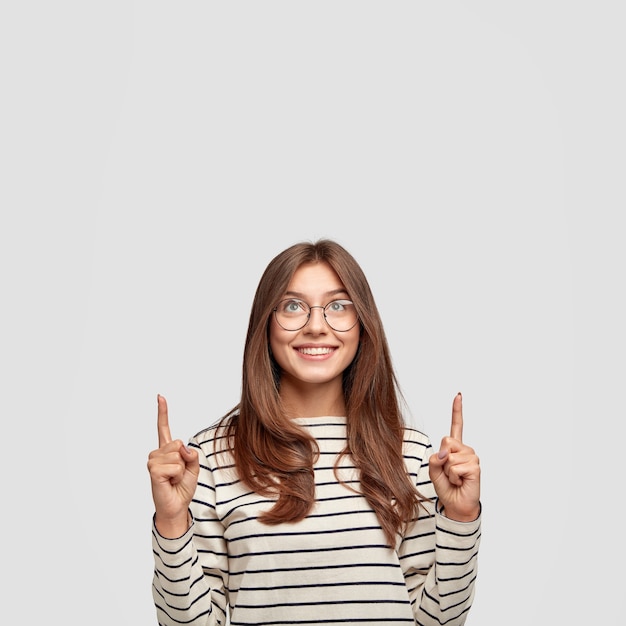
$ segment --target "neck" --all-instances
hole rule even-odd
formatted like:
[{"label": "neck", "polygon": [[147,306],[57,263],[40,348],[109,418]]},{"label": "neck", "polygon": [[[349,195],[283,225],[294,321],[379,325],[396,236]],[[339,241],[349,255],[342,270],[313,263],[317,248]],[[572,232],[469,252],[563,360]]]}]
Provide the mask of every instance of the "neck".
[{"label": "neck", "polygon": [[291,380],[285,377],[281,381],[281,388],[280,395],[285,408],[291,417],[345,416],[346,410],[341,380],[322,384],[309,384]]}]

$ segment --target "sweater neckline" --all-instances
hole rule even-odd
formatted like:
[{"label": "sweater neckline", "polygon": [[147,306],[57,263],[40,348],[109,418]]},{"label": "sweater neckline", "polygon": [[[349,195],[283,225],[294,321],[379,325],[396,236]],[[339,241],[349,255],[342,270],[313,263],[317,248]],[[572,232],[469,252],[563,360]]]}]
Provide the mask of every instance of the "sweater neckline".
[{"label": "sweater neckline", "polygon": [[303,425],[328,424],[330,423],[335,424],[346,424],[346,416],[316,416],[314,417],[308,416],[304,417],[300,417],[292,418],[294,422]]}]

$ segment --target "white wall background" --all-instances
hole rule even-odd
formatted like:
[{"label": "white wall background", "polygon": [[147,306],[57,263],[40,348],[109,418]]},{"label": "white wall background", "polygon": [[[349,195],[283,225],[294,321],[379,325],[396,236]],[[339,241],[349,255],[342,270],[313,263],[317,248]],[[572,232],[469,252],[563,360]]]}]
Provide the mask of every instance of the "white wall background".
[{"label": "white wall background", "polygon": [[623,12],[619,2],[174,2],[136,0],[89,2],[5,2],[0,10],[1,321],[2,472],[3,604],[16,612],[12,624],[33,624],[56,619],[67,625],[152,625],[150,524],[152,511],[146,459],[156,442],[156,393],[168,396],[174,435],[186,439],[237,403],[242,346],[253,292],[266,263],[284,247],[302,239],[335,237],[361,261],[377,297],[413,420],[437,441],[447,431],[453,394],[465,393],[466,440],[478,450],[483,466],[484,532],[477,597],[467,625],[617,623],[624,554],[620,513],[625,381],[624,228],[625,121]]}]

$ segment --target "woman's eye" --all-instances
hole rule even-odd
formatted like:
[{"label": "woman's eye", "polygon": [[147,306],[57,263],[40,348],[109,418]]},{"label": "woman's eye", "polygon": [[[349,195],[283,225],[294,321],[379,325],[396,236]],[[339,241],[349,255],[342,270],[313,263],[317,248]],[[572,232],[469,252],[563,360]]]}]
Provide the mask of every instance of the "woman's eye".
[{"label": "woman's eye", "polygon": [[303,310],[301,303],[297,301],[289,301],[285,303],[284,310],[287,312],[292,313],[296,313]]}]

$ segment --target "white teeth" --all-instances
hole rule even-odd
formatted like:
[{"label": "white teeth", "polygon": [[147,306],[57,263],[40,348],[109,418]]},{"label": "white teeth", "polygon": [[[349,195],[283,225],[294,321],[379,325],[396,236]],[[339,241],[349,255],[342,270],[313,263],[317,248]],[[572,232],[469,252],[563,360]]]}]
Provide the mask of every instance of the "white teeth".
[{"label": "white teeth", "polygon": [[320,355],[327,354],[332,352],[332,348],[324,347],[318,347],[314,348],[301,348],[298,350],[302,353],[309,355]]}]

